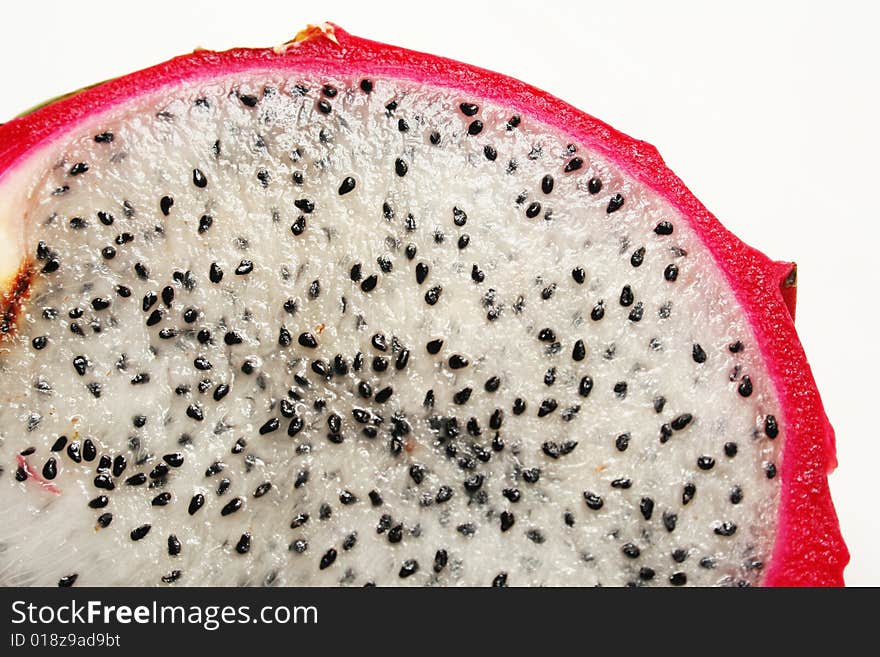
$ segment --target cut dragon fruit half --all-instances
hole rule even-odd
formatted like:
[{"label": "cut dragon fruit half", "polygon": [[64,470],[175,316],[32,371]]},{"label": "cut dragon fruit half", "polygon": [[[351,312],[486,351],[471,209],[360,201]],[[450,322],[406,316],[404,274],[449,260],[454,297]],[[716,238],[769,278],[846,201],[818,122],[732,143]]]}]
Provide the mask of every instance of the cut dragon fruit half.
[{"label": "cut dragon fruit half", "polygon": [[835,466],[834,437],[793,325],[795,269],[749,248],[723,228],[665,165],[656,151],[533,87],[471,66],[354,37],[326,24],[277,49],[203,50],[78,93],[0,126],[0,286],[3,291],[0,365],[0,583],[8,585],[310,584],[393,585],[840,585],[847,556],[828,490],[827,473]]}]

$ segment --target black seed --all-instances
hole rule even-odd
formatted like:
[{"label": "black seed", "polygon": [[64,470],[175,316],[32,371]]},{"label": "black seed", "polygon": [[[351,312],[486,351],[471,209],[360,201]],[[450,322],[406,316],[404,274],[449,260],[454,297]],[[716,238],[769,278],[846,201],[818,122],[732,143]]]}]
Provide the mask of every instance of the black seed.
[{"label": "black seed", "polygon": [[459,237],[457,245],[459,249],[465,249],[468,245],[470,241],[470,235],[464,234]]},{"label": "black seed", "polygon": [[128,287],[123,285],[119,285],[116,287],[116,291],[119,296],[123,298],[127,298],[131,296],[131,289]]},{"label": "black seed", "polygon": [[473,536],[476,532],[476,526],[472,523],[464,523],[456,526],[456,531],[457,531],[464,536],[469,537]]},{"label": "black seed", "polygon": [[623,489],[625,490],[631,488],[632,484],[632,480],[628,478],[619,478],[611,481],[611,487],[618,489]]},{"label": "black seed", "polygon": [[81,175],[89,170],[89,164],[82,162],[74,164],[69,171],[69,175],[74,176]]},{"label": "black seed", "polygon": [[478,105],[471,103],[460,103],[459,108],[464,115],[470,117],[476,115],[479,110]]},{"label": "black seed", "polygon": [[240,94],[239,99],[241,103],[248,107],[254,107],[258,103],[258,99],[256,96],[248,94]]},{"label": "black seed", "polygon": [[454,492],[452,488],[442,484],[439,488],[435,498],[436,503],[441,504],[449,501],[453,496]]},{"label": "black seed", "polygon": [[591,492],[587,491],[583,493],[583,496],[587,507],[593,510],[598,510],[602,508],[604,504],[604,500],[599,496]]},{"label": "black seed", "polygon": [[584,270],[580,267],[577,267],[572,270],[571,274],[574,281],[579,284],[583,284],[585,281],[586,275]]},{"label": "black seed", "polygon": [[664,512],[662,519],[663,524],[666,530],[671,533],[675,530],[678,518],[677,514],[672,513]]},{"label": "black seed", "polygon": [[322,99],[317,102],[317,108],[321,113],[325,114],[329,114],[332,110],[332,105],[327,101]]},{"label": "black seed", "polygon": [[655,504],[651,498],[647,497],[643,497],[640,501],[639,508],[641,514],[645,520],[650,520],[652,516]]},{"label": "black seed", "polygon": [[138,278],[142,280],[146,280],[149,276],[149,272],[145,265],[137,261],[134,266],[135,272]]},{"label": "black seed", "polygon": [[318,345],[317,341],[314,336],[314,335],[309,332],[302,332],[298,338],[298,342],[301,346],[312,349],[316,348]]},{"label": "black seed", "polygon": [[664,273],[664,277],[668,282],[673,282],[677,279],[678,275],[678,267],[674,264],[670,264],[665,268]]},{"label": "black seed", "polygon": [[51,452],[58,452],[64,449],[67,443],[68,439],[67,437],[62,435],[58,437],[51,447]]},{"label": "black seed", "polygon": [[192,180],[194,185],[199,188],[205,188],[207,185],[207,180],[204,174],[200,169],[197,168],[192,170]]},{"label": "black seed", "polygon": [[142,308],[144,312],[148,311],[158,300],[158,296],[154,292],[150,291],[144,295],[142,302]]},{"label": "black seed", "polygon": [[149,373],[144,372],[136,374],[130,381],[131,385],[140,385],[145,384],[150,382],[151,378]]},{"label": "black seed", "polygon": [[617,194],[609,200],[606,210],[606,213],[610,214],[615,212],[621,208],[624,204],[624,200],[623,195]]},{"label": "black seed", "polygon": [[521,398],[515,398],[512,409],[514,415],[520,415],[525,412],[526,408],[526,402]]},{"label": "black seed", "polygon": [[551,343],[556,341],[556,337],[555,333],[552,329],[548,328],[544,328],[539,331],[538,335],[538,339],[543,342],[551,342]]},{"label": "black seed", "polygon": [[425,466],[418,464],[412,464],[409,469],[409,474],[413,481],[417,484],[421,484],[424,479],[426,472]]},{"label": "black seed", "polygon": [[564,168],[565,173],[569,173],[581,169],[584,163],[582,158],[578,157],[575,157],[568,161]]},{"label": "black seed", "polygon": [[76,463],[81,463],[82,457],[79,444],[75,442],[68,444],[67,453],[70,458]]},{"label": "black seed", "polygon": [[282,326],[279,330],[278,344],[283,347],[286,347],[290,345],[292,341],[292,337],[289,331],[286,327]]},{"label": "black seed", "polygon": [[735,523],[728,521],[724,521],[714,528],[714,533],[719,536],[728,537],[732,536],[737,530],[737,526]]},{"label": "black seed", "polygon": [[475,263],[472,268],[471,275],[472,280],[477,283],[482,283],[485,279],[485,274],[480,270]]},{"label": "black seed", "polygon": [[113,142],[114,137],[113,133],[109,132],[104,132],[94,136],[94,141],[97,143],[109,143]]},{"label": "black seed", "polygon": [[105,473],[110,471],[111,463],[111,458],[107,455],[102,455],[99,460],[96,471],[100,473]]},{"label": "black seed", "polygon": [[395,171],[398,176],[403,177],[407,174],[408,170],[408,166],[405,160],[401,158],[397,158],[395,162]]},{"label": "black seed", "polygon": [[641,553],[640,548],[632,543],[625,543],[621,548],[622,553],[628,558],[635,559],[639,557]]},{"label": "black seed", "polygon": [[371,80],[367,79],[362,79],[359,85],[361,90],[366,93],[371,93],[373,89],[373,84]]},{"label": "black seed", "polygon": [[241,497],[236,497],[229,501],[221,510],[221,516],[227,516],[237,511],[242,507],[243,501]]},{"label": "black seed", "polygon": [[236,266],[235,273],[237,275],[247,275],[253,271],[253,262],[249,260],[243,259],[237,267]]},{"label": "black seed", "polygon": [[41,270],[42,273],[52,273],[58,270],[60,266],[60,263],[58,259],[52,256],[46,263]]},{"label": "black seed", "polygon": [[164,463],[158,463],[149,474],[150,479],[161,479],[166,476],[170,469],[168,465]]},{"label": "black seed", "polygon": [[251,535],[248,533],[243,533],[240,537],[235,547],[236,552],[243,555],[249,552],[251,545]]},{"label": "black seed", "polygon": [[152,525],[146,524],[138,527],[130,532],[130,537],[132,541],[138,541],[144,538],[149,532]]},{"label": "black seed", "polygon": [[339,195],[345,195],[354,190],[356,186],[356,182],[354,178],[349,176],[345,178],[340,185],[338,191]]},{"label": "black seed", "polygon": [[437,303],[441,295],[442,291],[442,286],[434,286],[427,291],[424,296],[425,302],[429,305],[433,306]]},{"label": "black seed", "polygon": [[415,270],[416,278],[418,284],[422,284],[427,277],[429,270],[428,266],[423,262],[419,262],[416,266]]},{"label": "black seed", "polygon": [[730,502],[735,505],[740,503],[743,498],[743,492],[741,486],[734,486],[731,490],[729,498]]},{"label": "black seed", "polygon": [[410,351],[404,348],[399,354],[396,360],[395,365],[396,370],[403,370],[407,366],[409,359],[410,355]]},{"label": "black seed", "polygon": [[[224,343],[228,346],[232,346],[243,343],[242,337],[238,333],[230,331],[224,335]],[[228,387],[227,390],[228,393]]]},{"label": "black seed", "polygon": [[224,273],[221,267],[215,262],[213,262],[210,267],[209,272],[209,278],[212,283],[218,283],[222,280]]},{"label": "black seed", "polygon": [[189,515],[193,515],[203,506],[205,502],[205,498],[203,494],[197,492],[191,499],[188,507],[188,511]]},{"label": "black seed", "polygon": [[48,336],[38,336],[32,339],[32,345],[35,350],[42,350],[48,343]]},{"label": "black seed", "polygon": [[174,204],[174,200],[173,197],[167,196],[163,196],[160,200],[160,208],[163,215],[167,217],[170,213],[171,208]]},{"label": "black seed", "polygon": [[276,431],[280,426],[280,422],[278,418],[270,418],[260,427],[259,432],[260,435],[265,435],[272,432]]},{"label": "black seed", "polygon": [[377,275],[371,275],[362,281],[360,286],[363,292],[370,292],[376,287],[378,279]]},{"label": "black seed", "polygon": [[337,552],[334,548],[329,548],[321,558],[319,566],[320,569],[323,570],[331,566],[335,561],[337,556]]},{"label": "black seed", "polygon": [[605,312],[604,305],[604,301],[599,301],[593,308],[591,312],[591,319],[594,321],[600,321],[604,316]]},{"label": "black seed", "polygon": [[725,455],[731,458],[735,457],[738,451],[738,447],[737,443],[733,442],[726,442],[724,445],[724,451]]},{"label": "black seed", "polygon": [[779,429],[777,421],[774,415],[767,415],[765,419],[764,426],[765,433],[768,438],[773,439],[777,437],[779,433]]},{"label": "black seed", "polygon": [[161,581],[164,583],[169,584],[173,583],[180,579],[182,575],[182,571],[178,570],[172,570],[169,574],[161,577]]},{"label": "black seed", "polygon": [[466,403],[469,399],[472,392],[472,388],[467,387],[453,394],[453,399],[454,403],[458,405],[462,405]]},{"label": "black seed", "polygon": [[685,505],[691,501],[695,495],[696,491],[696,487],[693,483],[688,483],[683,486],[682,500],[682,504]]},{"label": "black seed", "polygon": [[640,247],[633,252],[630,258],[630,262],[633,267],[639,267],[643,264],[645,253],[645,247]]},{"label": "black seed", "polygon": [[393,388],[389,386],[376,393],[375,397],[375,401],[380,404],[388,401],[393,393]]},{"label": "black seed", "polygon": [[116,249],[112,246],[107,246],[101,249],[101,253],[103,258],[109,260],[113,259],[116,255]]},{"label": "black seed", "polygon": [[687,582],[687,577],[685,573],[681,572],[677,572],[669,577],[669,581],[672,586],[684,586]]},{"label": "black seed", "polygon": [[57,474],[57,463],[55,457],[50,457],[46,462],[43,467],[42,472],[44,479],[51,480],[55,478]]},{"label": "black seed", "polygon": [[432,145],[437,145],[441,142],[441,137],[440,133],[436,131],[432,131],[429,136],[429,139]]},{"label": "black seed", "polygon": [[88,462],[94,461],[97,455],[97,451],[95,446],[91,439],[87,438],[83,444],[83,458]]},{"label": "black seed", "polygon": [[469,361],[465,358],[457,354],[453,354],[449,359],[449,367],[454,370],[465,368],[469,365]]},{"label": "black seed", "polygon": [[692,350],[692,357],[695,363],[701,364],[705,362],[707,358],[707,354],[699,343],[694,343]]},{"label": "black seed", "polygon": [[749,376],[744,374],[738,387],[738,393],[743,397],[748,397],[752,394],[753,390],[753,385]]},{"label": "black seed", "polygon": [[613,390],[615,394],[618,398],[622,399],[626,397],[628,387],[626,382],[618,382],[614,385]]},{"label": "black seed", "polygon": [[626,307],[630,306],[634,300],[634,296],[631,288],[629,285],[625,285],[622,289],[619,299],[620,306]]},{"label": "black seed", "polygon": [[628,448],[630,440],[630,433],[619,434],[615,440],[615,446],[617,450],[623,452]]},{"label": "black seed", "polygon": [[196,369],[202,371],[207,371],[212,369],[213,365],[203,356],[199,356],[194,359],[193,364]]},{"label": "black seed", "polygon": [[303,198],[298,200],[294,201],[294,206],[304,213],[309,214],[313,212],[315,208],[314,204],[311,200]]},{"label": "black seed", "polygon": [[400,578],[407,578],[416,573],[419,569],[419,565],[417,561],[412,559],[409,559],[404,562],[398,573]]},{"label": "black seed", "polygon": [[484,156],[488,161],[495,161],[497,158],[497,151],[494,147],[490,145],[486,145],[483,150]]},{"label": "black seed", "polygon": [[732,353],[741,353],[744,349],[744,344],[740,341],[736,341],[728,346],[729,351]]},{"label": "black seed", "polygon": [[535,201],[530,203],[526,210],[526,216],[529,218],[535,218],[540,214],[542,205],[539,202]]},{"label": "black seed", "polygon": [[464,480],[463,485],[466,491],[470,493],[474,493],[479,490],[482,486],[484,481],[483,475],[479,474],[473,474],[468,477]]},{"label": "black seed", "polygon": [[774,479],[777,474],[777,469],[774,463],[766,463],[764,467],[765,473],[767,479]]},{"label": "black seed", "polygon": [[693,420],[693,416],[689,413],[685,413],[678,416],[672,420],[671,425],[672,429],[678,431],[684,429]]},{"label": "black seed", "polygon": [[198,231],[199,234],[202,234],[209,230],[212,225],[213,221],[213,217],[210,215],[202,215],[199,220]]},{"label": "black seed", "polygon": [[472,136],[479,134],[483,129],[483,123],[479,119],[475,119],[469,124],[468,129],[468,133]]},{"label": "black seed", "polygon": [[667,221],[660,221],[656,226],[653,231],[658,235],[664,236],[669,235],[673,233],[674,228],[671,222]]}]

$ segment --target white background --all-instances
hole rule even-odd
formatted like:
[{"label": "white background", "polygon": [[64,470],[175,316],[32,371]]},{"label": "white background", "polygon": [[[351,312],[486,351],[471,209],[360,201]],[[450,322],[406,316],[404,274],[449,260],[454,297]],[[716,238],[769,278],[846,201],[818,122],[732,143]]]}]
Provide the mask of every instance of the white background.
[{"label": "white background", "polygon": [[632,135],[652,142],[700,199],[737,235],[775,258],[799,262],[799,293],[797,325],[838,438],[840,469],[831,477],[834,498],[853,560],[845,575],[851,585],[880,585],[880,431],[871,411],[880,409],[880,337],[877,312],[880,167],[880,50],[876,33],[880,14],[869,1],[735,2],[533,1],[349,2],[253,1],[38,1],[5,3],[0,18],[0,121],[57,94],[141,68],[201,46],[218,50],[236,46],[271,46],[285,41],[307,23],[331,20],[358,35],[447,56],[512,75],[543,88]]}]

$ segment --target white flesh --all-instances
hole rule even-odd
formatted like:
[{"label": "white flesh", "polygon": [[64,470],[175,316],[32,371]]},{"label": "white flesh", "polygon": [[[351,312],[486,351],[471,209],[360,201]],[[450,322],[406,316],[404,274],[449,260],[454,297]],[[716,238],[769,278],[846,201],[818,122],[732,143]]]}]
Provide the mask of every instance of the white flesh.
[{"label": "white flesh", "polygon": [[[778,482],[765,474],[782,440],[765,437],[765,416],[779,408],[746,319],[706,250],[674,209],[597,156],[578,146],[583,168],[566,174],[569,139],[529,117],[508,131],[509,109],[400,81],[375,79],[372,94],[363,93],[356,79],[243,80],[201,89],[191,88],[85,127],[57,147],[24,206],[28,250],[35,273],[15,330],[0,345],[0,584],[49,586],[74,573],[77,585],[155,585],[179,569],[179,585],[400,585],[489,585],[503,572],[509,585],[669,584],[674,573],[684,573],[690,585],[758,583],[773,542]],[[99,455],[124,455],[128,465],[110,493],[93,486],[98,460],[76,464],[63,452],[49,452],[59,435],[95,442]],[[16,480],[17,454],[32,445],[29,466],[39,473],[51,455],[57,462],[56,495],[33,478]],[[150,472],[164,454],[180,451],[186,460],[155,487],[124,485],[127,476]],[[294,406],[307,427],[290,439],[278,405],[292,387],[302,398]],[[366,438],[350,412],[356,406],[382,415],[377,438]],[[460,437],[442,442],[428,424],[431,416],[458,418]],[[350,372],[324,380],[309,368],[315,358],[331,363],[341,353]],[[395,412],[412,427],[398,456],[388,449]],[[34,253],[42,239],[61,262],[58,272],[44,275]],[[361,380],[395,390],[385,404],[357,396]],[[618,299],[626,283],[643,307],[643,320],[634,323]],[[660,427],[685,412],[695,419],[662,445]],[[573,452],[553,460],[541,451],[544,441],[577,441]],[[458,464],[475,442],[492,456],[468,471]],[[383,513],[404,526],[399,543],[376,531]],[[304,197],[315,204],[300,237],[290,232]],[[355,262],[379,284],[367,294],[349,276]],[[490,416],[501,408],[503,451],[493,452]],[[327,417],[335,411],[342,419],[342,444],[328,441]],[[412,352],[406,369],[396,371],[391,337]],[[484,497],[464,491],[464,479],[482,473]],[[549,326],[562,350],[552,355],[537,333]],[[318,349],[303,349],[296,340],[305,330],[317,336]],[[369,343],[375,332],[386,335],[389,351],[381,355]],[[240,511],[224,517],[220,509],[237,495],[245,501]],[[273,416],[282,420],[279,431],[260,436],[258,429]],[[193,273],[191,292],[172,279],[173,271]],[[499,318],[488,322],[485,297],[492,289]],[[201,491],[207,501],[193,516],[187,512],[191,497]],[[438,575],[432,568],[439,548],[448,552],[448,564]],[[161,297],[148,313],[141,309],[142,299],[150,290]],[[150,506],[153,497],[167,490],[174,500],[165,507]],[[577,394],[584,374],[595,381],[589,398]],[[746,373],[755,389],[747,399],[736,391]],[[516,524],[502,533],[499,513],[513,511]],[[444,505],[433,501],[441,484],[455,492]],[[584,491],[602,496],[601,510],[587,508]],[[656,235],[653,228],[664,219],[675,225],[672,235]],[[167,555],[169,533],[183,543],[179,556]],[[689,481],[697,486],[692,502],[682,505],[682,489]],[[655,502],[650,521],[638,509],[643,496]],[[583,362],[571,359],[577,338],[587,345]],[[457,406],[452,394],[472,386],[470,401]],[[219,285],[208,280],[212,261],[225,272]],[[553,397],[556,411],[537,418],[540,403]],[[82,377],[71,364],[81,354],[91,363]],[[152,528],[142,540],[132,541],[130,531],[147,523]],[[377,354],[390,360],[386,373],[371,371]],[[419,562],[414,576],[399,577],[406,559]],[[201,423],[185,415],[195,401],[204,409]],[[420,261],[431,269],[421,286],[413,272]],[[732,537],[714,533],[720,522],[736,523]],[[249,553],[234,549],[245,531],[252,536]],[[464,116],[460,102],[479,103],[477,117]],[[426,467],[420,485],[408,474],[413,463]],[[100,493],[111,499],[104,510],[86,504]],[[467,212],[466,226],[453,224],[454,205]],[[634,269],[630,254],[644,245],[644,264]],[[211,395],[220,382],[232,389],[219,403]],[[663,512],[678,514],[675,531],[664,528]],[[452,354],[467,357],[467,368],[449,369]],[[330,547],[339,553],[332,566],[318,567]],[[608,200],[619,192],[626,201],[609,215]],[[242,259],[254,261],[250,275],[234,274]],[[226,346],[225,331],[239,332],[244,343]],[[425,292],[439,284],[443,293],[432,307]],[[522,470],[539,468],[539,482],[524,482]],[[353,192],[337,194],[347,175],[357,182]],[[589,317],[599,299],[606,305],[602,321]],[[444,339],[439,355],[426,352],[427,341]],[[466,131],[475,117],[486,125],[476,137]],[[537,217],[527,219],[526,208],[535,200],[543,206]],[[358,350],[366,356],[363,372],[351,371]],[[278,346],[282,325],[292,334],[290,347]],[[176,294],[168,309],[160,291],[169,284]],[[159,307],[164,317],[152,328],[144,320]],[[540,189],[545,173],[556,180],[550,195]],[[466,424],[476,417],[482,435],[469,437]],[[517,396],[528,402],[524,415],[511,412]],[[700,365],[691,356],[696,342],[708,356]],[[680,269],[676,282],[663,279],[671,262]],[[198,355],[211,361],[210,372],[193,368]],[[506,487],[522,492],[516,504],[501,495]],[[198,233],[200,216],[213,216],[211,229]],[[625,452],[614,445],[623,432],[632,435]],[[340,90],[334,99],[321,96],[325,82]],[[483,389],[492,375],[502,382],[494,394]],[[708,472],[696,466],[703,455],[716,459]],[[299,512],[311,517],[301,528],[289,528]],[[194,168],[203,171],[207,187],[193,185]],[[165,195],[175,199],[167,217],[159,209]],[[299,538],[309,542],[304,554],[288,549]],[[150,270],[146,281],[134,275],[136,261]],[[257,96],[256,108],[241,103],[238,93]],[[394,172],[397,157],[409,165],[404,178]],[[96,312],[90,302],[110,298],[110,308]],[[199,311],[194,324],[183,322],[186,307]],[[179,329],[175,339],[159,339],[161,328]],[[367,493],[375,488],[385,502],[373,507]],[[201,345],[195,334],[205,327],[214,337]],[[338,499],[344,489],[358,497],[350,506]],[[390,274],[379,271],[380,256],[394,263]],[[729,502],[734,485],[744,492],[739,505]],[[603,181],[598,195],[587,190],[593,176]],[[308,470],[308,483],[295,489],[296,474]],[[96,144],[93,135],[108,131],[113,142]],[[226,465],[218,475],[204,474],[214,461]],[[316,109],[320,98],[333,105],[329,116]],[[258,364],[250,376],[240,370],[247,358]],[[436,394],[433,409],[422,406],[429,388]],[[97,529],[97,517],[110,512],[111,525]],[[111,227],[98,221],[97,211],[114,215]],[[582,286],[570,274],[578,266],[587,274]],[[139,372],[150,374],[149,384],[130,384]],[[238,437],[248,443],[241,454],[230,453]],[[273,487],[259,499],[252,494],[265,481]],[[632,559],[621,551],[630,542],[641,554]],[[655,570],[653,581],[639,580],[642,567]],[[611,487],[618,478],[632,479],[628,490]],[[481,284],[471,278],[474,263],[486,276]],[[612,388],[621,380],[629,386],[623,399]],[[36,336],[49,336],[45,349],[31,346]],[[737,456],[725,456],[725,442],[737,443]],[[123,231],[135,237],[129,244],[113,243]],[[468,522],[476,529],[469,538],[456,529]],[[543,377],[554,366],[557,380],[549,387]],[[497,149],[495,162],[484,157],[486,144]],[[86,387],[95,381],[103,387],[98,399]],[[355,532],[357,545],[345,551],[342,543]],[[319,518],[322,502],[333,509],[329,519]],[[413,261],[404,256],[409,242],[418,248]],[[116,294],[118,284],[131,288],[130,299]],[[745,350],[734,355],[727,346],[740,340]],[[111,261],[100,254],[110,244],[117,250]],[[317,299],[308,294],[313,280],[321,283]],[[283,309],[288,298],[297,302],[294,315]],[[144,428],[132,426],[139,413],[148,418]],[[223,496],[216,493],[224,477],[231,483]],[[393,209],[393,219],[383,218],[383,202]],[[682,564],[671,557],[679,549],[687,552]],[[69,175],[83,161],[88,172]],[[417,229],[403,227],[410,212]],[[580,408],[567,422],[564,410]]]}]

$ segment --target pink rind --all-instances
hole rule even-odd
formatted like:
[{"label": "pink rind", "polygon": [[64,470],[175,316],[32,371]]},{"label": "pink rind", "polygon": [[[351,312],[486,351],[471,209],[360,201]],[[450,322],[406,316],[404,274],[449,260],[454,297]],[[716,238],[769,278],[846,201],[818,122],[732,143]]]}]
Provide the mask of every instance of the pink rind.
[{"label": "pink rind", "polygon": [[693,195],[668,167],[653,146],[625,135],[543,91],[497,73],[442,58],[354,37],[333,25],[333,40],[315,31],[313,36],[280,52],[270,49],[237,49],[224,52],[199,51],[102,84],[46,106],[26,116],[0,126],[0,195],[9,176],[39,149],[65,134],[81,121],[134,98],[185,82],[248,71],[311,71],[330,75],[361,74],[394,76],[458,90],[461,94],[487,98],[504,104],[524,116],[536,117],[602,154],[634,178],[662,196],[687,218],[726,276],[751,323],[781,404],[785,443],[779,471],[781,490],[775,546],[762,583],[769,586],[843,586],[843,570],[849,560],[829,491],[827,475],[836,465],[835,439],[792,319],[793,295],[784,301],[781,285],[790,272],[792,264],[776,262],[732,235]]}]

